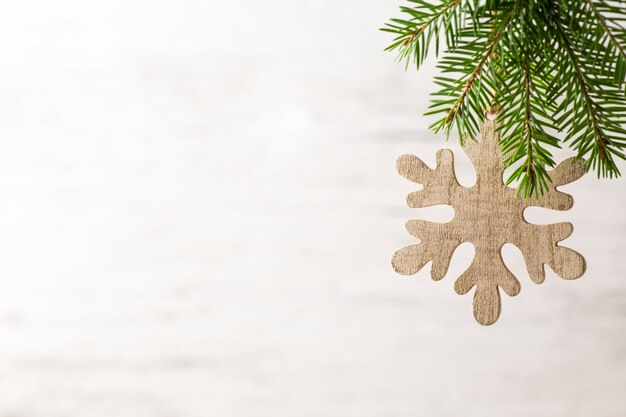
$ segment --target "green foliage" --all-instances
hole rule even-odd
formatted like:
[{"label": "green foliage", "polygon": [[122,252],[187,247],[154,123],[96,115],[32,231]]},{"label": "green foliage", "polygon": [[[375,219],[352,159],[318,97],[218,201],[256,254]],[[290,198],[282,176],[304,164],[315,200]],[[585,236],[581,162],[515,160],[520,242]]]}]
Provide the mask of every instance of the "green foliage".
[{"label": "green foliage", "polygon": [[[440,116],[430,127],[436,132],[443,131],[447,138],[454,130],[461,140],[478,136],[480,123],[489,112],[497,114],[502,132],[501,144],[506,166],[518,166],[508,179],[508,184],[519,180],[518,191],[526,197],[543,193],[550,179],[545,168],[554,166],[551,149],[566,144],[600,177],[615,177],[620,175],[615,159],[625,159],[626,133],[626,0],[409,0],[410,6],[400,8],[406,19],[392,19],[382,30],[397,35],[387,50],[399,51],[399,60],[419,68],[433,48],[437,56],[445,43],[444,52],[438,63],[441,75],[434,78],[440,89],[434,93],[428,113]],[[563,132],[562,138],[556,137],[556,131]]]}]

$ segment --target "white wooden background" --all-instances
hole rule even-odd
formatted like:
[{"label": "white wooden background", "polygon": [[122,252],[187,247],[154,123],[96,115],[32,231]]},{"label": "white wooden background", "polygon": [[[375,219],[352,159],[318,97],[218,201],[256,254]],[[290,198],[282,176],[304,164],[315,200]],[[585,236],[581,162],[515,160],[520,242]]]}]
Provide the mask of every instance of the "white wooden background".
[{"label": "white wooden background", "polygon": [[[576,231],[566,243],[587,256],[588,272],[580,281],[563,282],[552,273],[540,287],[529,282],[520,252],[506,247],[507,262],[522,279],[522,293],[515,298],[504,297],[503,315],[494,327],[480,328],[471,317],[471,296],[456,296],[452,279],[470,262],[472,246],[463,245],[446,280],[430,282],[427,269],[414,277],[398,277],[389,267],[392,252],[411,241],[402,224],[417,213],[404,206],[404,197],[413,187],[394,172],[394,158],[401,153],[418,153],[431,162],[443,141],[425,129],[430,120],[420,116],[427,104],[434,68],[405,72],[382,50],[390,38],[376,29],[395,13],[400,0],[228,1],[175,0],[21,1],[3,3],[0,23],[0,417],[480,417],[489,415],[515,417],[618,417],[626,414],[626,217],[624,213],[626,180],[597,182],[591,175],[565,189],[575,194],[576,206],[570,213],[528,213],[531,220],[575,222]],[[470,184],[473,176],[468,160],[459,157],[462,182]],[[451,210],[431,209],[423,213],[440,221],[451,216]]]}]

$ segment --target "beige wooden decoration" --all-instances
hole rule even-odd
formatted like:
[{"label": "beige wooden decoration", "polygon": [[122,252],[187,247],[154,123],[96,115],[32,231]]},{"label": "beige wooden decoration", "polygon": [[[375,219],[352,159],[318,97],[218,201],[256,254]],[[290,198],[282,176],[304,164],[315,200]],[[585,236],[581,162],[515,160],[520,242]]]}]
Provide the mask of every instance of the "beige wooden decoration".
[{"label": "beige wooden decoration", "polygon": [[456,179],[452,151],[444,148],[436,153],[436,169],[431,169],[414,155],[403,155],[397,159],[397,171],[411,181],[423,185],[423,189],[407,195],[407,203],[412,209],[442,204],[453,206],[455,217],[449,223],[436,223],[420,220],[410,220],[405,224],[409,233],[420,240],[419,244],[406,246],[395,253],[392,260],[393,267],[398,273],[406,275],[414,274],[431,260],[431,279],[440,280],[446,274],[454,251],[463,242],[471,242],[475,248],[475,256],[470,266],[455,282],[454,287],[457,294],[466,294],[475,286],[473,302],[473,315],[481,325],[492,325],[499,317],[501,306],[499,287],[510,296],[518,295],[521,284],[505,265],[501,253],[502,246],[509,241],[522,250],[530,277],[536,284],[543,283],[545,276],[544,265],[549,265],[561,278],[569,280],[578,278],[586,271],[585,259],[578,253],[557,243],[571,235],[573,228],[571,222],[541,225],[527,223],[522,214],[527,206],[536,206],[557,210],[569,210],[573,205],[573,198],[568,194],[558,191],[556,187],[575,181],[584,174],[583,161],[570,158],[560,163],[550,173],[551,187],[541,198],[525,199],[515,196],[515,190],[504,185],[499,146],[500,135],[494,121],[486,120],[481,129],[481,141],[465,140],[462,147],[477,171],[477,183],[469,188],[461,186]]}]

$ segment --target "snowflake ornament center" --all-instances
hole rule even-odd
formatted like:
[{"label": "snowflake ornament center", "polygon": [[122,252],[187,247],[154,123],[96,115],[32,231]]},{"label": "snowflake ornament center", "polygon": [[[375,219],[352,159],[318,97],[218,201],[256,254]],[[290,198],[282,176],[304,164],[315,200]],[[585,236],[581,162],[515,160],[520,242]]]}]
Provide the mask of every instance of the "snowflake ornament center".
[{"label": "snowflake ornament center", "polygon": [[504,185],[502,175],[502,161],[498,143],[500,138],[495,121],[486,120],[481,129],[481,141],[465,140],[462,147],[476,169],[477,181],[472,187],[461,187],[456,178],[452,151],[445,149],[437,151],[437,166],[432,170],[414,155],[403,155],[397,159],[397,170],[404,177],[423,186],[421,190],[407,195],[407,205],[416,208],[443,204],[453,206],[455,217],[449,223],[435,223],[416,219],[406,222],[407,232],[421,240],[419,244],[406,246],[393,254],[392,265],[398,273],[406,275],[414,274],[432,260],[431,277],[437,281],[446,274],[453,252],[462,242],[471,242],[475,249],[475,257],[469,267],[454,283],[456,293],[465,294],[475,287],[473,306],[474,317],[480,324],[491,325],[498,319],[501,309],[500,288],[511,297],[520,292],[520,283],[506,266],[500,254],[504,243],[513,243],[523,252],[530,278],[537,284],[545,279],[545,265],[549,265],[562,279],[575,279],[583,275],[586,267],[584,258],[573,250],[557,245],[574,231],[570,222],[542,225],[528,223],[522,215],[526,207],[535,206],[557,210],[569,210],[574,203],[571,196],[557,190],[556,187],[575,181],[584,174],[584,161],[568,158],[550,172],[551,182],[549,190],[537,198],[524,199],[515,196],[515,190]]}]

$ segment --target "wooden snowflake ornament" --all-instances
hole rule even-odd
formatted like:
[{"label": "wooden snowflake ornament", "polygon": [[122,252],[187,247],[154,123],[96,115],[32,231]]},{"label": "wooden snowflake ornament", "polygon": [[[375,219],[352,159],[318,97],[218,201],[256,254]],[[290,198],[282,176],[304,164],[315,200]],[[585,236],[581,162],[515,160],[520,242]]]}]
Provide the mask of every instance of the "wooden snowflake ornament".
[{"label": "wooden snowflake ornament", "polygon": [[476,170],[477,178],[476,184],[468,188],[460,185],[455,176],[452,150],[444,149],[437,151],[437,166],[432,170],[414,155],[403,155],[397,159],[397,171],[411,181],[423,185],[423,189],[407,195],[407,203],[412,209],[443,204],[453,206],[455,217],[449,223],[436,223],[420,220],[410,220],[405,224],[409,233],[420,240],[419,244],[408,245],[394,254],[392,264],[396,272],[405,275],[415,274],[431,260],[431,278],[438,281],[446,274],[453,252],[462,242],[471,242],[475,249],[475,256],[470,266],[455,282],[454,287],[457,294],[467,294],[474,286],[473,313],[475,318],[481,325],[491,325],[498,319],[501,310],[500,287],[510,296],[518,295],[521,284],[505,265],[501,253],[504,243],[512,243],[522,251],[530,277],[537,285],[545,280],[545,264],[549,265],[561,278],[571,280],[581,277],[586,268],[585,259],[578,253],[557,243],[571,235],[573,228],[571,222],[541,225],[527,223],[522,214],[527,206],[536,206],[556,210],[569,210],[573,205],[573,198],[555,187],[573,182],[585,174],[583,161],[570,158],[557,165],[550,173],[551,181],[550,188],[542,197],[526,199],[516,196],[515,190],[506,186],[503,181],[502,160],[498,144],[500,136],[495,121],[486,120],[481,129],[481,140],[464,140],[462,146]]}]

